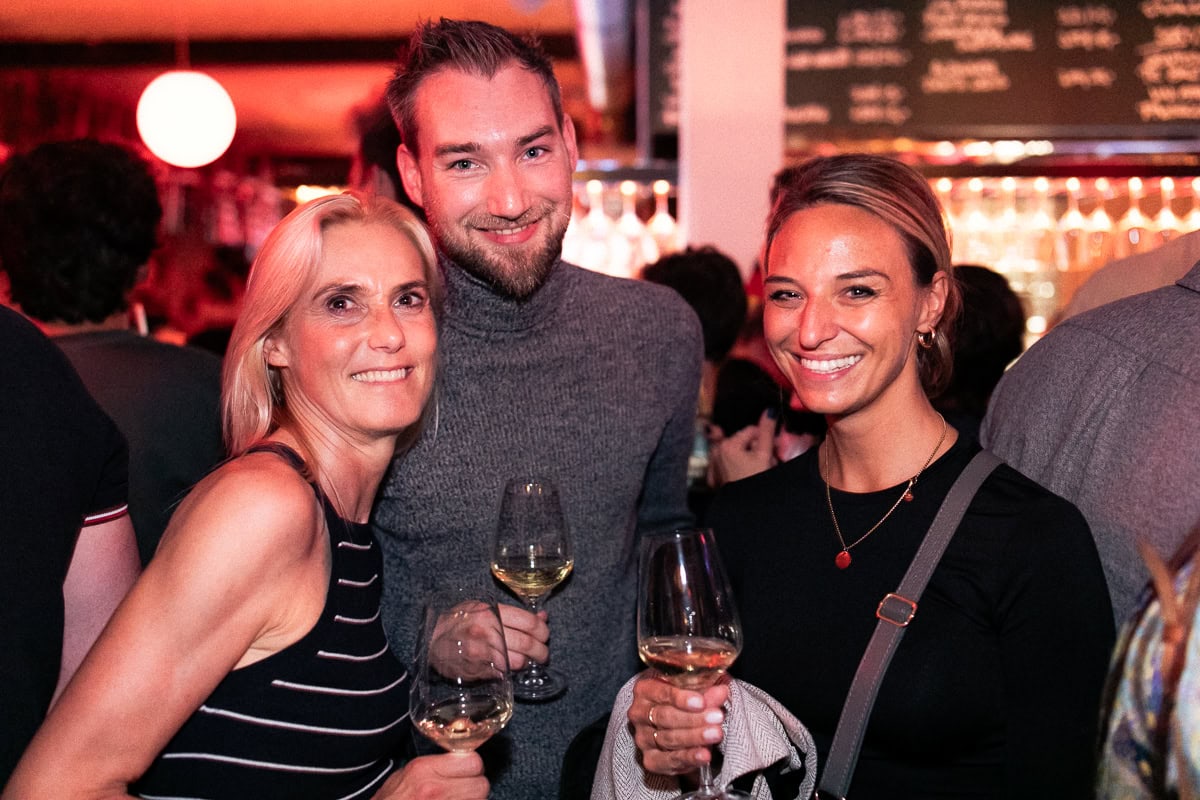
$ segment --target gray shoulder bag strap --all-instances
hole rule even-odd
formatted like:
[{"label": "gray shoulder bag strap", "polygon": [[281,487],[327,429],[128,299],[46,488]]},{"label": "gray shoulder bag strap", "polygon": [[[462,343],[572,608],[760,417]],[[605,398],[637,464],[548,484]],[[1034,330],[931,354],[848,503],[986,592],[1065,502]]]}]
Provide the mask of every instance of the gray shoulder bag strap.
[{"label": "gray shoulder bag strap", "polygon": [[971,461],[953,484],[898,588],[883,598],[876,612],[879,621],[860,662],[841,713],[828,758],[823,770],[819,789],[815,796],[819,800],[844,800],[854,771],[868,720],[884,675],[906,628],[915,616],[918,600],[971,501],[982,483],[1002,461],[988,450],[981,450]]}]

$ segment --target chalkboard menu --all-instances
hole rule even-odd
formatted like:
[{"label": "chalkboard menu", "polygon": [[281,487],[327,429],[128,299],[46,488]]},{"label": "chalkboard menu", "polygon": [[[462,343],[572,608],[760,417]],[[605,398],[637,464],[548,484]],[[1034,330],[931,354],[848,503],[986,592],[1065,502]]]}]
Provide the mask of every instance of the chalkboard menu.
[{"label": "chalkboard menu", "polygon": [[1147,138],[1200,135],[1200,0],[1119,0],[1067,3],[1040,0],[866,0],[816,3],[809,0],[788,0],[786,52],[786,119],[788,139],[909,135],[916,138]]}]

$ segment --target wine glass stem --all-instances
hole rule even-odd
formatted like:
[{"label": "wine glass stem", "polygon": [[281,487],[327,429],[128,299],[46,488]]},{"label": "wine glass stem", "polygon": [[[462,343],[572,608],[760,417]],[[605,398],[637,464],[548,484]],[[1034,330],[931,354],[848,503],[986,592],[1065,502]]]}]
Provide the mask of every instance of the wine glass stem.
[{"label": "wine glass stem", "polygon": [[710,764],[706,763],[699,766],[698,786],[696,795],[700,797],[716,797],[717,793],[713,781],[712,773]]},{"label": "wine glass stem", "polygon": [[[544,674],[541,662],[529,658],[525,667],[521,672],[521,678],[527,682],[543,680]],[[536,616],[541,610],[540,597],[532,597],[526,601],[530,612]]]}]

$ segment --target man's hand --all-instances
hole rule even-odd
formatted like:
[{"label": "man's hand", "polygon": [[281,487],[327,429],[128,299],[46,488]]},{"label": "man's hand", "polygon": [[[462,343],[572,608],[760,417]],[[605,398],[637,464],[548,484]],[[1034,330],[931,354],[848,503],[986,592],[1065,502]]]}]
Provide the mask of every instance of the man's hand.
[{"label": "man's hand", "polygon": [[504,634],[507,645],[509,665],[512,670],[522,669],[528,662],[544,663],[549,655],[548,645],[549,631],[545,611],[536,615],[523,608],[499,603],[498,608],[504,628]]}]

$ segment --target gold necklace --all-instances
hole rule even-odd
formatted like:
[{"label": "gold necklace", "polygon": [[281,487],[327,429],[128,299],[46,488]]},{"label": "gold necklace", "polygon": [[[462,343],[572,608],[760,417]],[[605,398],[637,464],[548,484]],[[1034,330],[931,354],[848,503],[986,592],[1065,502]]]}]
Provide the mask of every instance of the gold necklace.
[{"label": "gold necklace", "polygon": [[948,426],[944,416],[940,415],[942,422],[942,431],[935,447],[918,472],[908,480],[905,489],[879,521],[874,524],[870,529],[855,541],[847,545],[840,528],[832,503],[830,485],[828,479],[828,447],[822,452],[823,471],[822,478],[825,484],[825,494],[829,511],[841,549],[835,557],[835,565],[840,569],[847,569],[853,561],[849,550],[861,543],[879,528],[893,513],[902,501],[912,502],[913,496],[911,490],[917,483],[920,476],[931,463],[946,438]]}]

